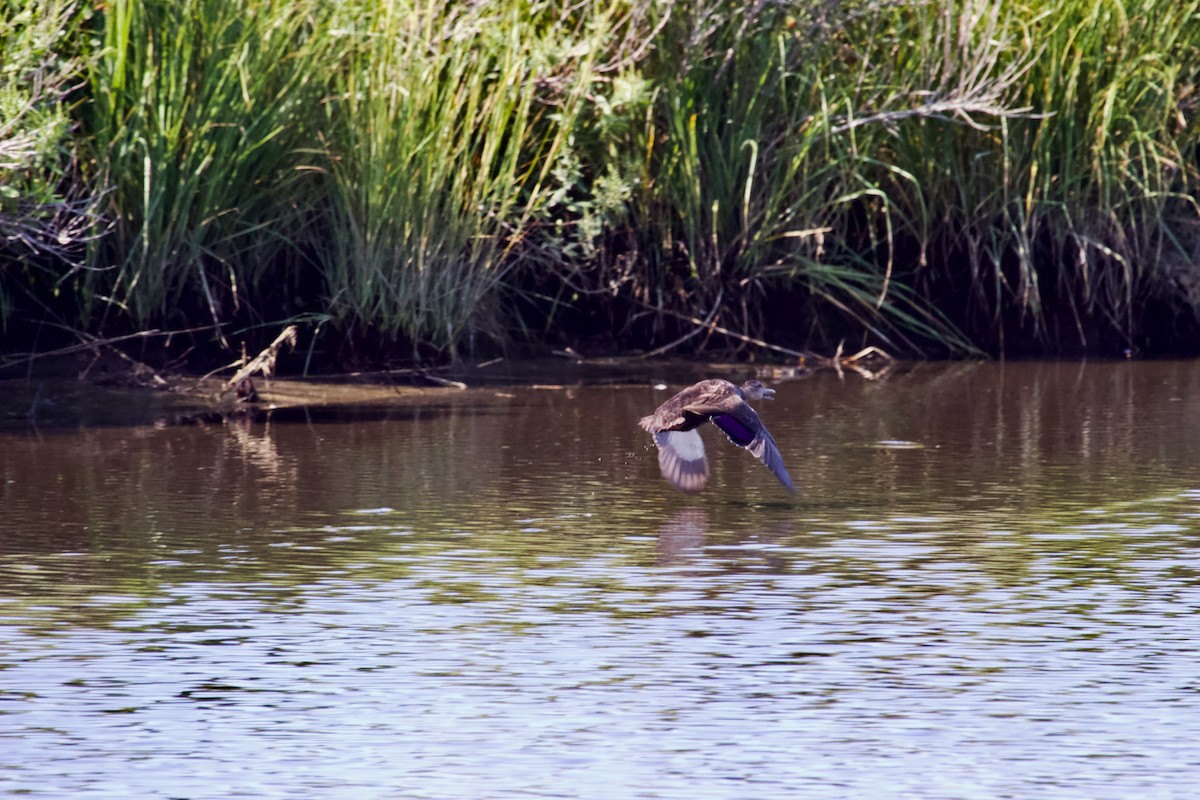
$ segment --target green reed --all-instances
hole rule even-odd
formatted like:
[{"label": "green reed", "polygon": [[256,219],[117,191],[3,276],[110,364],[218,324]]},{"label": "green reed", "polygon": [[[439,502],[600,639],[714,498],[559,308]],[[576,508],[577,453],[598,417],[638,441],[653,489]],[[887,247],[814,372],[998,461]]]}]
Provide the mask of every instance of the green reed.
[{"label": "green reed", "polygon": [[1168,307],[1193,318],[1200,307],[1200,271],[1193,266],[1197,242],[1195,93],[1200,42],[1198,4],[1149,0],[1127,16],[1116,3],[1060,2],[1018,6],[998,0],[945,0],[929,3],[753,4],[749,7],[702,1],[674,5],[676,19],[661,32],[659,53],[672,55],[647,65],[659,93],[652,124],[660,129],[651,209],[638,220],[666,248],[648,249],[659,274],[640,275],[642,296],[658,308],[669,306],[667,292],[695,318],[723,303],[746,328],[768,329],[752,319],[766,293],[789,291],[799,304],[793,320],[776,315],[777,330],[841,316],[880,341],[916,346],[921,340],[961,352],[972,349],[971,339],[1003,351],[1008,328],[1058,349],[1057,336],[1075,339],[1078,350],[1115,335],[1132,344],[1142,316]]},{"label": "green reed", "polygon": [[242,303],[259,302],[258,289],[287,280],[288,247],[299,227],[295,205],[295,153],[311,133],[310,121],[322,89],[312,68],[314,15],[321,4],[292,0],[112,0],[99,17],[90,61],[89,98],[81,112],[94,157],[91,180],[106,193],[114,230],[95,244],[86,295],[107,315],[116,309],[139,324],[171,318],[180,304],[189,311],[201,304],[215,324],[229,317]]},{"label": "green reed", "polygon": [[[533,0],[468,3],[287,0],[116,0],[98,5],[57,4],[57,50],[87,78],[72,98],[76,128],[69,134],[61,104],[45,104],[64,152],[86,154],[37,185],[6,177],[2,191],[22,202],[51,187],[67,198],[103,197],[105,220],[95,226],[86,265],[57,252],[59,278],[33,291],[70,284],[91,326],[272,320],[301,313],[321,315],[349,333],[372,331],[421,353],[451,354],[482,340],[517,335],[571,338],[571,325],[606,327],[617,344],[649,347],[697,331],[696,318],[751,335],[817,345],[850,336],[906,351],[1004,351],[1010,341],[1037,339],[1045,348],[1135,344],[1156,315],[1195,321],[1200,304],[1197,186],[1200,1],[1139,0],[1136,6],[1092,0],[992,0],[732,2],[717,0],[596,4]],[[35,65],[39,44],[10,39],[28,5],[13,1],[0,6],[6,48],[0,88],[14,86],[9,43]],[[0,98],[0,154],[25,122]]]},{"label": "green reed", "polygon": [[[1076,4],[1045,30],[1046,53],[1023,88],[1027,104],[1054,113],[1038,124],[1020,126],[1010,146],[1030,199],[1028,214],[1033,230],[1050,230],[1066,290],[1080,306],[1080,314],[1101,315],[1132,340],[1139,303],[1150,297],[1178,294],[1175,287],[1192,287],[1182,301],[1200,308],[1195,290],[1200,273],[1195,264],[1198,227],[1196,198],[1200,130],[1196,123],[1196,87],[1200,72],[1200,2],[1145,3],[1126,14],[1121,4]],[[1035,265],[1021,264],[1025,274],[1038,269]]]},{"label": "green reed", "polygon": [[604,17],[557,2],[450,4],[432,1],[409,4],[370,2],[347,7],[332,36],[339,63],[326,107],[325,143],[328,160],[329,245],[320,258],[337,318],[408,338],[415,348],[453,349],[480,334],[501,335],[495,307],[499,286],[514,266],[514,252],[550,196],[549,171],[568,141],[595,55],[601,48]]},{"label": "green reed", "polygon": [[[858,74],[852,64],[868,54],[856,51],[842,20],[818,17],[827,4],[734,4],[717,0],[672,3],[669,17],[646,20],[658,30],[654,44],[638,73],[650,86],[642,103],[625,109],[625,125],[611,122],[618,104],[607,104],[588,129],[596,138],[588,157],[620,166],[619,174],[628,187],[627,215],[615,227],[627,226],[619,245],[636,253],[633,259],[614,259],[602,251],[585,250],[583,264],[565,259],[572,286],[587,282],[594,293],[628,293],[656,339],[683,318],[725,322],[747,333],[769,335],[772,327],[795,340],[819,318],[839,317],[883,342],[912,348],[914,338],[932,338],[961,351],[971,346],[935,306],[923,302],[893,262],[898,232],[892,229],[895,200],[878,182],[879,142],[888,135],[889,117],[867,122],[859,118],[868,74]],[[763,312],[769,296],[785,291],[794,310],[767,322]],[[614,147],[611,130],[621,137]]]},{"label": "green reed", "polygon": [[[962,0],[915,7],[911,15],[881,11],[857,32],[857,40],[874,42],[872,85],[902,86],[909,96],[951,101],[944,113],[900,121],[876,147],[886,168],[874,172],[922,256],[920,281],[932,287],[927,296],[966,320],[975,315],[974,335],[1000,351],[1010,333],[1037,336],[1049,349],[1085,349],[1108,336],[1132,346],[1147,314],[1176,313],[1193,318],[1200,307],[1200,274],[1193,265],[1198,227],[1196,155],[1200,132],[1193,120],[1200,69],[1200,4],[1148,0],[1126,14],[1122,3],[1041,2],[1018,6],[996,0]],[[945,301],[956,293],[968,299]]]}]

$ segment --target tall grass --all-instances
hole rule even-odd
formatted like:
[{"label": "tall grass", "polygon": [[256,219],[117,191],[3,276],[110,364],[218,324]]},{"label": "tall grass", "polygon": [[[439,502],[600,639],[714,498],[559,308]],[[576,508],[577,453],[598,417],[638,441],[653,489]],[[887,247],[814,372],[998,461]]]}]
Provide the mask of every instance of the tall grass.
[{"label": "tall grass", "polygon": [[[717,0],[673,3],[641,73],[655,90],[641,126],[612,126],[607,105],[597,124],[600,152],[614,151],[605,140],[614,127],[622,132],[620,175],[628,186],[627,242],[635,263],[588,251],[589,263],[569,267],[572,284],[589,284],[592,292],[628,293],[649,321],[652,338],[680,328],[678,320],[701,317],[714,324],[723,320],[748,333],[767,334],[766,308],[773,295],[790,291],[794,310],[776,315],[773,325],[812,331],[821,318],[842,317],[878,341],[912,349],[914,339],[934,339],[962,351],[972,349],[962,334],[934,306],[923,303],[893,264],[897,233],[892,227],[894,198],[879,184],[880,144],[891,136],[891,125],[907,117],[942,115],[980,99],[956,95],[935,106],[925,100],[879,96],[888,81],[865,66],[871,59],[847,28],[862,10],[845,8],[846,18],[827,18],[827,3],[735,5]],[[987,107],[989,113],[1006,114],[999,105]]]},{"label": "tall grass", "polygon": [[[647,135],[654,143],[651,201],[637,210],[636,226],[664,245],[640,254],[659,272],[637,276],[639,299],[659,309],[670,306],[666,294],[691,318],[728,311],[743,328],[770,333],[768,322],[752,319],[772,293],[790,292],[795,321],[817,334],[822,320],[848,318],[869,337],[913,349],[926,341],[951,350],[1006,350],[1008,338],[1036,339],[1042,349],[1085,349],[1113,342],[1132,347],[1149,316],[1175,313],[1194,320],[1200,307],[1198,248],[1196,87],[1200,81],[1200,7],[1148,0],[1126,15],[1123,5],[1082,1],[1015,5],[997,0],[945,0],[927,3],[755,4],[745,8],[700,0],[674,4],[675,17],[658,38],[669,57],[648,64],[659,93]],[[772,327],[789,326],[788,314],[776,312]]]},{"label": "tall grass", "polygon": [[[1172,284],[1189,287],[1190,296],[1181,299],[1196,306],[1199,275],[1195,259],[1200,253],[1200,223],[1196,201],[1200,130],[1196,123],[1200,49],[1200,3],[1149,3],[1126,10],[1122,4],[1078,4],[1045,28],[1046,54],[1022,91],[1032,108],[1054,113],[1041,122],[1019,126],[1008,146],[1030,203],[1022,216],[1009,213],[1033,232],[1049,234],[1056,270],[1045,277],[1059,282],[1070,297],[1078,335],[1085,336],[1084,315],[1104,317],[1132,343],[1139,302],[1145,297],[1172,293]],[[1023,286],[1031,287],[1033,273],[1046,274],[1044,266],[1024,260],[1020,265]]]},{"label": "tall grass", "polygon": [[514,265],[514,250],[549,199],[549,169],[564,150],[584,96],[595,57],[602,50],[605,18],[585,4],[574,10],[562,2],[456,3],[417,0],[413,3],[368,2],[346,7],[332,33],[338,58],[324,131],[329,160],[329,247],[321,255],[334,313],[342,320],[406,336],[413,345],[451,351],[480,332],[498,335],[494,304],[498,286]]},{"label": "tall grass", "polygon": [[[602,331],[614,346],[702,348],[715,325],[795,346],[826,346],[848,337],[912,352],[1118,349],[1146,345],[1161,318],[1200,331],[1200,212],[1196,199],[1200,145],[1200,0],[1029,0],[1021,5],[997,0],[792,0],[579,3],[557,0],[434,3],[430,0],[118,0],[84,7],[54,0],[48,29],[31,24],[33,3],[0,4],[6,59],[0,77],[0,98],[0,154],[46,114],[40,156],[6,169],[0,218],[12,220],[13,198],[104,197],[106,218],[82,267],[58,253],[59,284],[77,287],[81,316],[95,326],[268,320],[309,311],[350,332],[371,331],[423,354],[453,354],[515,335],[562,337]],[[13,76],[35,74],[47,34],[87,81],[75,96],[73,133],[59,101],[30,104]]]},{"label": "tall grass", "polygon": [[872,27],[885,72],[914,75],[913,88],[938,85],[948,65],[951,77],[964,74],[963,65],[975,62],[982,68],[964,73],[1012,113],[976,117],[975,124],[931,119],[905,122],[894,130],[894,148],[880,148],[892,174],[911,176],[901,182],[879,179],[908,222],[928,265],[922,278],[932,286],[931,302],[952,291],[970,297],[957,314],[972,324],[976,339],[1002,351],[1008,338],[1033,335],[1049,348],[1082,351],[1107,339],[1135,347],[1149,314],[1181,314],[1192,319],[1200,306],[1200,272],[1195,268],[1198,241],[1196,88],[1200,72],[1200,4],[1147,1],[1125,11],[1127,4],[1087,2],[1036,3],[1027,8],[989,0],[961,0]]},{"label": "tall grass", "polygon": [[82,114],[94,153],[92,180],[108,192],[108,208],[114,227],[111,235],[96,243],[83,297],[94,299],[103,318],[116,309],[139,324],[173,318],[176,307],[194,305],[198,296],[214,324],[227,318],[269,281],[287,281],[288,250],[300,226],[296,210],[295,153],[312,136],[309,120],[323,88],[310,60],[320,3],[303,0],[111,0],[98,18],[97,49],[90,54],[89,97]]}]

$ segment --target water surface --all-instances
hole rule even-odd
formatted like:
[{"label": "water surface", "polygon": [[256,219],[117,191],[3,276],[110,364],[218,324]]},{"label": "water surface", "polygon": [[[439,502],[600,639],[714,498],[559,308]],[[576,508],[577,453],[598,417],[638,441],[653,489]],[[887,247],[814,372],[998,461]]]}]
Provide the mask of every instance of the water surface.
[{"label": "water surface", "polygon": [[801,492],[790,498],[762,466],[709,431],[713,480],[700,496],[678,494],[659,477],[652,445],[635,421],[669,395],[649,383],[551,388],[489,387],[359,410],[290,412],[252,423],[39,428],[11,421],[0,435],[0,796],[98,798],[532,798],[1186,798],[1200,781],[1200,676],[1195,645],[1200,588],[1200,367],[1198,363],[924,365],[875,382],[827,374],[777,384],[777,399],[761,408]]}]

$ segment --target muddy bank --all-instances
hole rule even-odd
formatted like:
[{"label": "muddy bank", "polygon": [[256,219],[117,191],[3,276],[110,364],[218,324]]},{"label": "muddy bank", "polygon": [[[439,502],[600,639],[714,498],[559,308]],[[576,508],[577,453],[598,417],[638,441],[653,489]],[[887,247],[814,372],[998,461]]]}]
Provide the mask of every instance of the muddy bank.
[{"label": "muddy bank", "polygon": [[[524,360],[495,359],[440,369],[400,369],[318,376],[253,374],[238,382],[232,368],[220,374],[200,375],[156,371],[112,359],[101,364],[79,355],[38,361],[33,369],[0,371],[0,429],[199,424],[241,420],[259,421],[340,417],[385,417],[407,406],[469,401],[473,394],[504,392],[506,387],[528,387],[550,391],[567,391],[582,386],[668,383],[681,384],[712,376],[749,377],[784,380],[836,365],[830,361],[793,366],[773,366],[717,361],[651,360],[634,357],[585,359],[568,355]],[[875,357],[871,362],[841,362],[841,366],[872,377],[904,366]]]}]

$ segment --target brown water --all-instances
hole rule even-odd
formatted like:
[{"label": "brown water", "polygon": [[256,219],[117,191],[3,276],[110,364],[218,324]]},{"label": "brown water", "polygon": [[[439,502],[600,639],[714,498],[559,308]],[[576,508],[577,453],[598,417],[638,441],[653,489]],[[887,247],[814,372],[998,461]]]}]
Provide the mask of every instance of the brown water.
[{"label": "brown water", "polygon": [[647,385],[469,390],[413,406],[278,415],[268,423],[34,428],[15,420],[0,432],[0,795],[45,798],[896,798],[1193,798],[1200,783],[1200,363],[926,365],[879,382],[827,374],[778,385],[778,398],[761,409],[802,492],[790,499],[765,469],[709,431],[714,481],[698,497],[677,494],[658,476],[654,451],[635,421],[668,395]]}]

